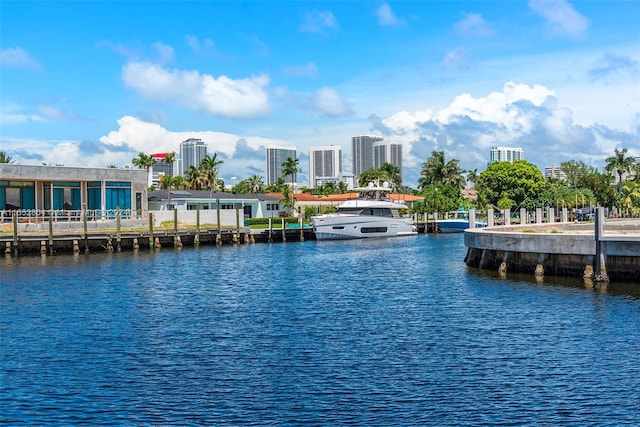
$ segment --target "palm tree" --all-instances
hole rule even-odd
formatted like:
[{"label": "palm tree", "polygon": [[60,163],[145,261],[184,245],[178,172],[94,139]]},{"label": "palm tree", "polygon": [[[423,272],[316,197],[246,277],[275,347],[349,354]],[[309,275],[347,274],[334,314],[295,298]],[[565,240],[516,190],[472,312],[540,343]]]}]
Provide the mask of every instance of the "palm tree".
[{"label": "palm tree", "polygon": [[477,181],[478,176],[477,167],[476,169],[470,170],[467,171],[467,174],[466,181],[472,184],[472,187],[470,188],[474,188]]},{"label": "palm tree", "polygon": [[431,156],[426,162],[422,164],[422,169],[420,173],[422,176],[419,180],[419,185],[422,190],[429,185],[441,184],[454,186],[462,189],[465,185],[465,181],[463,175],[464,171],[459,166],[459,162],[456,158],[445,163],[445,155],[444,151],[433,151]]},{"label": "palm tree", "polygon": [[12,164],[15,162],[12,158],[12,157],[7,155],[5,151],[0,151],[0,163],[5,164]]},{"label": "palm tree", "polygon": [[176,159],[176,153],[174,152],[169,152],[171,153],[167,153],[162,161],[167,164],[169,165],[169,171],[168,180],[166,181],[167,185],[168,195],[169,204],[170,204],[171,194],[171,189],[173,178],[172,179],[173,173],[173,164],[175,163]]},{"label": "palm tree", "polygon": [[257,175],[252,175],[248,180],[248,189],[251,194],[260,193],[264,191],[264,185],[263,178]]},{"label": "palm tree", "polygon": [[381,166],[380,171],[386,173],[386,179],[390,180],[391,187],[394,191],[401,187],[402,181],[400,174],[400,168],[397,166],[387,162],[386,162]]},{"label": "palm tree", "polygon": [[282,177],[291,176],[291,188],[293,192],[295,184],[297,172],[298,173],[302,171],[299,168],[299,161],[296,157],[295,159],[288,157],[282,165]]},{"label": "palm tree", "polygon": [[210,194],[210,201],[209,207],[211,210],[212,196],[212,192],[217,190],[218,166],[224,162],[217,159],[217,152],[212,155],[205,155],[201,161],[199,167],[200,171],[204,178],[207,183]]},{"label": "palm tree", "polygon": [[205,155],[201,161],[199,167],[201,172],[209,183],[209,189],[217,191],[217,187],[218,185],[217,181],[218,177],[218,166],[224,163],[222,160],[218,160],[217,153],[212,154],[214,155]]},{"label": "palm tree", "polygon": [[149,186],[149,175],[151,167],[155,164],[155,159],[150,155],[140,152],[136,158],[132,159],[132,164],[137,167],[143,169],[147,170],[147,182]]},{"label": "palm tree", "polygon": [[617,147],[614,151],[614,156],[610,157],[606,159],[607,164],[605,168],[607,172],[611,172],[615,170],[617,172],[619,180],[618,183],[618,190],[619,194],[622,190],[623,180],[623,175],[626,173],[630,173],[633,167],[635,159],[632,157],[626,157],[627,149],[618,150]]}]

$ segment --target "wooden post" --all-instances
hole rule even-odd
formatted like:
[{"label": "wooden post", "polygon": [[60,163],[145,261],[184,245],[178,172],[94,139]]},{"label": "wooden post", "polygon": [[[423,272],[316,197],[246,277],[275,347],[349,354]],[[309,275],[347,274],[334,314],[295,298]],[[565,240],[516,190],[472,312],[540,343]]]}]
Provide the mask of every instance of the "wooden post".
[{"label": "wooden post", "polygon": [[602,239],[604,232],[604,207],[597,207],[595,212],[594,235],[596,247],[596,253],[594,259],[594,281],[597,283],[601,283],[608,282],[609,280],[606,270],[606,250],[603,250],[603,244]]},{"label": "wooden post", "polygon": [[194,238],[194,246],[197,247],[199,246],[200,242],[200,205],[198,202],[197,206],[196,217],[196,230]]},{"label": "wooden post", "polygon": [[548,210],[548,223],[551,224],[555,223],[555,209],[552,207],[551,206]]},{"label": "wooden post", "polygon": [[565,207],[563,207],[562,210],[562,222],[566,223],[567,221],[568,223],[568,209]]},{"label": "wooden post", "polygon": [[274,218],[270,217],[269,219],[268,232],[268,242],[271,243],[272,243],[272,221],[273,223],[272,219]]},{"label": "wooden post", "polygon": [[510,223],[511,217],[510,219],[511,213],[509,208],[503,210],[504,220],[504,225],[507,226],[511,225],[511,221]]},{"label": "wooden post", "polygon": [[523,225],[528,223],[528,219],[527,212],[526,208],[520,208],[520,225]]},{"label": "wooden post", "polygon": [[121,213],[119,205],[117,206],[116,207],[116,248],[117,252],[121,252]]},{"label": "wooden post", "polygon": [[535,210],[535,214],[536,218],[535,220],[536,224],[540,224],[543,222],[542,219],[542,210],[541,208],[536,208]]},{"label": "wooden post", "polygon": [[177,248],[179,243],[178,238],[178,229],[177,225],[178,221],[178,215],[177,208],[173,208],[174,218],[173,222],[174,242],[174,248]]},{"label": "wooden post", "polygon": [[54,251],[53,229],[53,222],[52,217],[48,219],[49,239],[49,251],[50,255],[53,255]]},{"label": "wooden post", "polygon": [[240,209],[238,208],[236,208],[236,242],[239,242],[240,240]]},{"label": "wooden post", "polygon": [[282,239],[283,243],[286,242],[285,225],[285,219],[283,216],[281,220],[282,230]]},{"label": "wooden post", "polygon": [[154,248],[154,244],[153,227],[153,215],[150,211],[148,216],[149,220],[149,225],[148,223],[149,231],[149,237],[148,235],[149,241],[149,248],[152,249]]},{"label": "wooden post", "polygon": [[220,246],[222,244],[221,235],[221,226],[220,221],[221,223],[221,218],[220,207],[219,198],[216,199],[217,220],[217,228],[216,241],[216,245]]},{"label": "wooden post", "polygon": [[493,227],[494,225],[494,209],[490,208],[487,212],[487,226],[489,227]]},{"label": "wooden post", "polygon": [[87,228],[87,215],[86,204],[83,204],[83,212],[82,210],[83,224],[84,239],[85,249],[85,253],[89,253],[88,233]]},{"label": "wooden post", "polygon": [[18,215],[17,211],[13,211],[13,249],[13,255],[18,255]]},{"label": "wooden post", "polygon": [[476,213],[475,209],[471,209],[469,212],[469,228],[473,229],[476,228]]},{"label": "wooden post", "polygon": [[300,241],[303,242],[304,240],[304,217],[301,216],[300,219]]}]

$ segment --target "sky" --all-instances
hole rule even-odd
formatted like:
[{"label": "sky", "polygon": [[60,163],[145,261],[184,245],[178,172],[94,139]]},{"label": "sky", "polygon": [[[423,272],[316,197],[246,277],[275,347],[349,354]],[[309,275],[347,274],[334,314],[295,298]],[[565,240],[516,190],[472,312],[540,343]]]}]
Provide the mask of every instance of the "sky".
[{"label": "sky", "polygon": [[422,1],[168,1],[58,1],[2,0],[0,7],[0,149],[20,164],[102,167],[127,165],[139,153],[179,152],[180,141],[200,137],[221,160],[220,175],[228,185],[256,174],[265,177],[267,145],[296,147],[301,169],[297,183],[308,184],[308,155],[310,146],[341,145],[344,169],[351,172],[351,136],[376,135],[403,145],[403,182],[416,187],[422,165],[434,151],[444,151],[446,160],[458,159],[462,169],[484,171],[492,146],[521,147],[526,159],[542,169],[573,159],[601,169],[616,149],[627,148],[630,155],[640,156],[640,2],[636,0]]}]

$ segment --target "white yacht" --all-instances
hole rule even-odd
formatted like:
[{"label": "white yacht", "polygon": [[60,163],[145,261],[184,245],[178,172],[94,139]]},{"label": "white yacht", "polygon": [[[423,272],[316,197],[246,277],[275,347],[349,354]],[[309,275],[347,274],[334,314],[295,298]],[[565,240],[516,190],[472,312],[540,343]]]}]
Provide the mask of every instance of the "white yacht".
[{"label": "white yacht", "polygon": [[411,217],[403,217],[400,213],[400,209],[408,209],[404,203],[392,201],[389,197],[390,189],[385,181],[382,187],[376,186],[371,182],[368,187],[353,189],[359,193],[357,198],[346,201],[337,207],[336,213],[312,216],[311,223],[317,239],[319,240],[373,238],[417,235],[417,230]]}]

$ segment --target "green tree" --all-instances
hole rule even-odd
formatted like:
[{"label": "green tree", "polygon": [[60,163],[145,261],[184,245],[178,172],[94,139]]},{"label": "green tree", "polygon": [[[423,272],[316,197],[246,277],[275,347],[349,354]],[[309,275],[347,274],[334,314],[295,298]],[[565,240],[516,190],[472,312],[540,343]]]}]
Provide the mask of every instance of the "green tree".
[{"label": "green tree", "polygon": [[420,190],[423,190],[426,186],[436,184],[452,185],[462,189],[465,185],[465,180],[463,176],[464,170],[459,167],[459,160],[455,159],[445,162],[445,151],[433,151],[431,156],[427,161],[422,164],[422,168],[420,173],[421,177],[418,182]]},{"label": "green tree", "polygon": [[572,161],[561,162],[560,168],[565,175],[567,184],[571,188],[584,187],[587,181],[586,178],[591,174],[598,171],[597,169],[588,165],[581,161],[570,160]]},{"label": "green tree", "polygon": [[147,183],[149,183],[149,175],[151,169],[155,163],[155,159],[150,155],[140,152],[136,158],[132,159],[132,164],[140,169],[144,169],[147,173]]},{"label": "green tree", "polygon": [[477,167],[476,169],[470,170],[467,171],[466,181],[472,184],[472,188],[474,188],[477,181],[478,176]]},{"label": "green tree", "polygon": [[301,172],[299,165],[299,159],[295,158],[288,157],[282,164],[282,176],[284,177],[291,176],[291,188],[293,191],[295,184],[297,173]]},{"label": "green tree", "polygon": [[15,162],[12,158],[12,157],[7,155],[5,151],[0,151],[0,164],[12,164]]},{"label": "green tree", "polygon": [[200,163],[199,168],[200,172],[203,176],[207,183],[207,187],[210,191],[210,193],[218,190],[218,177],[219,175],[218,166],[224,163],[223,160],[218,159],[217,153],[213,153],[213,155],[208,154],[204,156]]},{"label": "green tree", "polygon": [[361,172],[361,173],[358,177],[358,185],[361,187],[366,187],[370,182],[377,183],[381,180],[384,180],[384,172],[378,169],[372,167],[366,170]]},{"label": "green tree", "polygon": [[264,190],[265,185],[262,177],[254,174],[248,180],[248,187],[249,191],[251,194],[262,193]]},{"label": "green tree", "polygon": [[622,190],[624,174],[628,174],[633,170],[634,164],[635,159],[630,156],[626,156],[627,151],[626,147],[619,151],[617,148],[614,151],[614,156],[609,157],[606,159],[606,163],[605,170],[610,173],[614,171],[618,174],[618,190],[619,194]]},{"label": "green tree", "polygon": [[498,201],[503,198],[507,198],[513,200],[516,207],[522,207],[531,208],[543,206],[543,202],[539,196],[545,188],[546,183],[542,172],[534,165],[524,160],[520,160],[512,163],[508,162],[496,162],[489,165],[480,175],[476,186],[479,199],[485,204],[497,205]]},{"label": "green tree", "polygon": [[402,179],[400,173],[401,172],[399,167],[388,162],[384,162],[380,169],[380,170],[384,175],[384,179],[390,183],[391,187],[394,191],[401,187],[402,183]]}]

